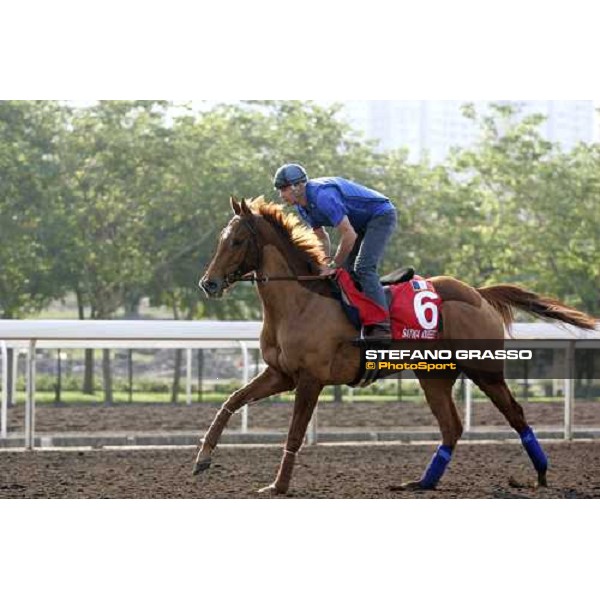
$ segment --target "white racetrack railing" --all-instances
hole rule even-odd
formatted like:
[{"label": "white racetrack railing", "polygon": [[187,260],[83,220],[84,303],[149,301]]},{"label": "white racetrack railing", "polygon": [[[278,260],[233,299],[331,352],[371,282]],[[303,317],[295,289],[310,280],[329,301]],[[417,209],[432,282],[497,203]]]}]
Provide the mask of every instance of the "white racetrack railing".
[{"label": "white racetrack railing", "polygon": [[[242,354],[244,385],[249,379],[249,349],[259,348],[259,339],[262,323],[257,321],[162,321],[146,320],[124,321],[34,320],[0,320],[0,349],[2,360],[2,394],[0,414],[0,438],[7,438],[8,348],[27,349],[25,431],[25,447],[33,450],[35,431],[35,357],[37,349],[58,348],[63,349],[170,348],[186,350],[186,402],[191,404],[191,350],[201,348],[239,348]],[[564,439],[572,439],[574,395],[573,375],[576,346],[600,347],[600,330],[588,331],[568,326],[540,323],[528,324],[514,324],[507,338],[527,342],[527,348],[565,348],[567,357],[566,374],[564,381]],[[465,396],[465,431],[471,431],[472,397],[472,382],[466,379]],[[308,433],[309,442],[316,440],[316,417]],[[242,432],[247,431],[247,405],[242,412]],[[15,386],[16,359],[14,360],[12,381]]]}]

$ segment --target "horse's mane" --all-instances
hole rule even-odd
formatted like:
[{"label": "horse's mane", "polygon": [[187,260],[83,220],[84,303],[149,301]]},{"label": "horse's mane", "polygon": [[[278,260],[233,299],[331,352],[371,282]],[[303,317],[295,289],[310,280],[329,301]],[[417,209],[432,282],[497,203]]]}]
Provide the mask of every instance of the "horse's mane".
[{"label": "horse's mane", "polygon": [[268,222],[275,227],[277,231],[284,235],[286,239],[312,263],[321,264],[325,264],[326,260],[326,256],[320,241],[316,235],[311,229],[307,228],[297,216],[291,213],[285,213],[282,206],[276,203],[266,201],[262,195],[250,201],[249,206],[253,213],[260,215]]}]

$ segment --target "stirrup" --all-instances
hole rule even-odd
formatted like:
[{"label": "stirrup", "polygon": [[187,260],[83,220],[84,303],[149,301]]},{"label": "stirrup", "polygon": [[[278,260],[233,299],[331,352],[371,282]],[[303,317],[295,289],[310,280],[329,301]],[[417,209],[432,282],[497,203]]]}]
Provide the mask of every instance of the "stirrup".
[{"label": "stirrup", "polygon": [[365,327],[364,326],[361,332],[360,343],[361,346],[389,346],[393,341],[390,323],[384,324],[376,324]]}]

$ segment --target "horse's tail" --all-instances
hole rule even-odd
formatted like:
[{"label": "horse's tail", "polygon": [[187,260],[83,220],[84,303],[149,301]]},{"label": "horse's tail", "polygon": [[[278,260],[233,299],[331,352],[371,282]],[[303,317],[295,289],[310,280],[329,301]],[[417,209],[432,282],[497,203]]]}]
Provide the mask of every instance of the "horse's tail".
[{"label": "horse's tail", "polygon": [[476,289],[483,297],[501,316],[505,325],[510,325],[514,320],[513,308],[516,308],[545,319],[556,320],[585,329],[595,329],[595,319],[589,315],[566,305],[555,298],[542,296],[515,285],[501,284]]}]

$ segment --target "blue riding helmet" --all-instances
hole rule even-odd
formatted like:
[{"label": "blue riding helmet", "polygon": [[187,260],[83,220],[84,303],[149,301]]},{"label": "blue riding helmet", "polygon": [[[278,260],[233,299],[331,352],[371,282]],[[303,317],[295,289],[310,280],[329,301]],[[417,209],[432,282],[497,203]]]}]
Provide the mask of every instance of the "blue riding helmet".
[{"label": "blue riding helmet", "polygon": [[281,189],[288,186],[307,181],[308,179],[306,170],[299,164],[285,164],[278,169],[275,175],[273,182],[275,189]]}]

